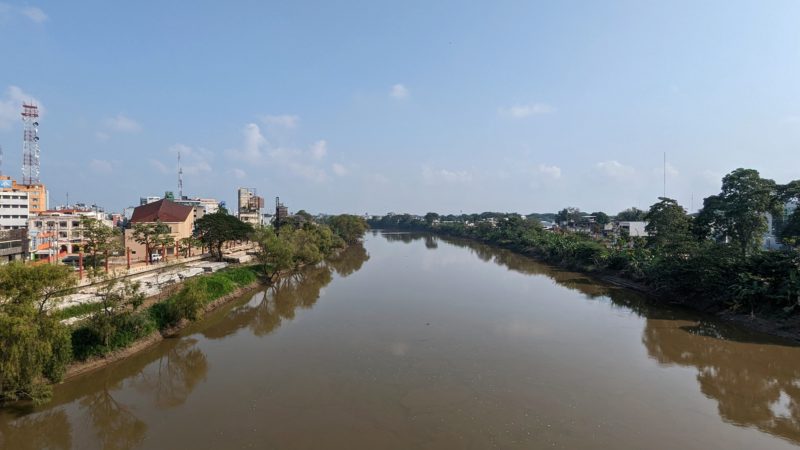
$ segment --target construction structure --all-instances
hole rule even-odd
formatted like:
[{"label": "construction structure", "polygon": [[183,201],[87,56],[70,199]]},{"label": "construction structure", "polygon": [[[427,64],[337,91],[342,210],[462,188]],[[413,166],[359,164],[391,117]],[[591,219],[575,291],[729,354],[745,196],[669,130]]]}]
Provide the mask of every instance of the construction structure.
[{"label": "construction structure", "polygon": [[281,226],[281,225],[289,215],[288,213],[288,209],[285,205],[281,203],[279,197],[276,197],[275,201],[275,205],[274,226],[277,228]]},{"label": "construction structure", "polygon": [[245,223],[249,223],[255,226],[261,225],[261,210],[264,206],[264,200],[262,197],[258,196],[255,188],[248,188],[240,187],[238,190],[238,218]]}]

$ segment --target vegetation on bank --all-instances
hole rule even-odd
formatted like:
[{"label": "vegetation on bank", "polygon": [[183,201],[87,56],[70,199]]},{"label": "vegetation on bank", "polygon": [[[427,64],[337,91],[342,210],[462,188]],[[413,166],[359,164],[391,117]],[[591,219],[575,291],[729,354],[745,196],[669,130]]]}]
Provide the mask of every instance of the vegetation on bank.
[{"label": "vegetation on bank", "polygon": [[[443,217],[433,212],[419,219],[409,215],[391,215],[369,222],[373,228],[425,230],[452,236],[469,238],[504,247],[556,264],[580,270],[609,272],[645,284],[664,297],[702,309],[767,315],[774,318],[791,316],[800,313],[800,228],[793,225],[800,222],[800,207],[783,221],[783,204],[800,201],[800,180],[783,185],[761,178],[755,170],[737,169],[724,178],[720,194],[705,199],[703,209],[696,215],[690,215],[673,199],[661,198],[646,211],[630,208],[616,218],[647,220],[648,238],[634,238],[621,234],[603,238],[593,232],[545,231],[538,220],[525,219],[516,214],[491,214],[492,221],[476,219],[474,215]],[[762,237],[767,230],[766,213],[775,217],[776,227],[786,247],[780,250],[761,250]],[[557,214],[564,223],[581,214],[577,209],[566,208]]]},{"label": "vegetation on bank", "polygon": [[[212,274],[189,279],[182,284],[179,290],[164,300],[149,307],[143,307],[145,299],[138,283],[125,279],[106,279],[97,292],[100,302],[61,309],[57,308],[59,301],[74,291],[77,280],[71,267],[56,265],[33,265],[16,262],[0,266],[0,403],[17,400],[47,401],[51,395],[51,384],[61,380],[69,364],[122,349],[155,332],[168,330],[184,320],[196,320],[210,303],[264,277],[271,281],[281,272],[295,270],[304,265],[313,265],[362,236],[368,225],[361,217],[344,215],[328,218],[332,226],[301,216],[288,220],[278,228],[262,227],[255,230],[232,216],[221,218],[216,216],[202,223],[198,239],[219,253],[227,241],[249,239],[258,244],[258,265],[228,268]],[[64,325],[61,320],[82,314],[89,314],[87,318],[72,326]]]}]

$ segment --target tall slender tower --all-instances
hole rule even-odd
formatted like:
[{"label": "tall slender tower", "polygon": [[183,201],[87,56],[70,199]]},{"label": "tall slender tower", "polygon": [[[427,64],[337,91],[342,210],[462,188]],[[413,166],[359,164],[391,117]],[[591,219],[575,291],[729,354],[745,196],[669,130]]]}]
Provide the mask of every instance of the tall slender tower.
[{"label": "tall slender tower", "polygon": [[178,151],[178,164],[179,168],[178,175],[178,185],[179,199],[183,200],[183,196],[182,192],[183,188],[182,174],[181,155],[180,151]]},{"label": "tall slender tower", "polygon": [[23,103],[22,119],[24,124],[23,137],[23,163],[22,170],[23,174],[22,181],[24,185],[29,185],[40,184],[40,153],[38,131],[38,116],[39,118],[38,105]]}]

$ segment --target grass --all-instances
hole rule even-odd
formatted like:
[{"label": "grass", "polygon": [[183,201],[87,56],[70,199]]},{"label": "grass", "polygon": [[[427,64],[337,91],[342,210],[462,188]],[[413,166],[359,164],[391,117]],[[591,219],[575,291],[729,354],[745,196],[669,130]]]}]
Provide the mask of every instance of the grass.
[{"label": "grass", "polygon": [[[126,347],[157,330],[163,330],[175,325],[185,318],[194,320],[201,309],[210,303],[240,288],[251,284],[258,279],[259,266],[246,266],[225,269],[209,275],[205,275],[187,280],[179,291],[165,300],[138,312],[120,315],[116,318],[115,329],[108,346],[103,344],[98,333],[92,327],[92,323],[83,323],[72,330],[73,359],[81,361],[93,356],[102,356],[114,350]],[[66,317],[57,316],[62,319],[94,312],[100,309],[99,304],[83,304],[61,310]]]},{"label": "grass", "polygon": [[63,320],[88,314],[93,313],[101,309],[101,303],[86,303],[69,306],[69,307],[54,311],[50,315],[59,320]]}]

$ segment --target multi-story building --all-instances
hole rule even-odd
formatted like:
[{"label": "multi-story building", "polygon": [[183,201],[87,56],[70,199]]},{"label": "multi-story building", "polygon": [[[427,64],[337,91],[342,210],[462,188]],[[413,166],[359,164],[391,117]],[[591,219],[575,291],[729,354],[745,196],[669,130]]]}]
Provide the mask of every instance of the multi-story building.
[{"label": "multi-story building", "polygon": [[14,230],[26,228],[28,219],[30,214],[29,193],[21,191],[5,190],[0,191],[0,230]]},{"label": "multi-story building", "polygon": [[238,218],[244,222],[254,225],[261,225],[262,221],[261,210],[264,206],[264,199],[256,195],[255,189],[251,188],[238,188]]},{"label": "multi-story building", "polygon": [[85,244],[82,232],[81,217],[87,216],[99,220],[108,227],[114,226],[112,221],[107,218],[106,214],[92,210],[72,209],[60,209],[62,210],[45,211],[28,219],[27,224],[30,243],[30,252],[40,258],[52,257],[80,252]]},{"label": "multi-story building", "polygon": [[0,176],[0,192],[24,192],[28,194],[27,197],[29,204],[28,208],[31,214],[35,214],[47,210],[48,206],[48,193],[44,184],[30,184],[32,185],[19,184],[14,180],[7,176]]}]

